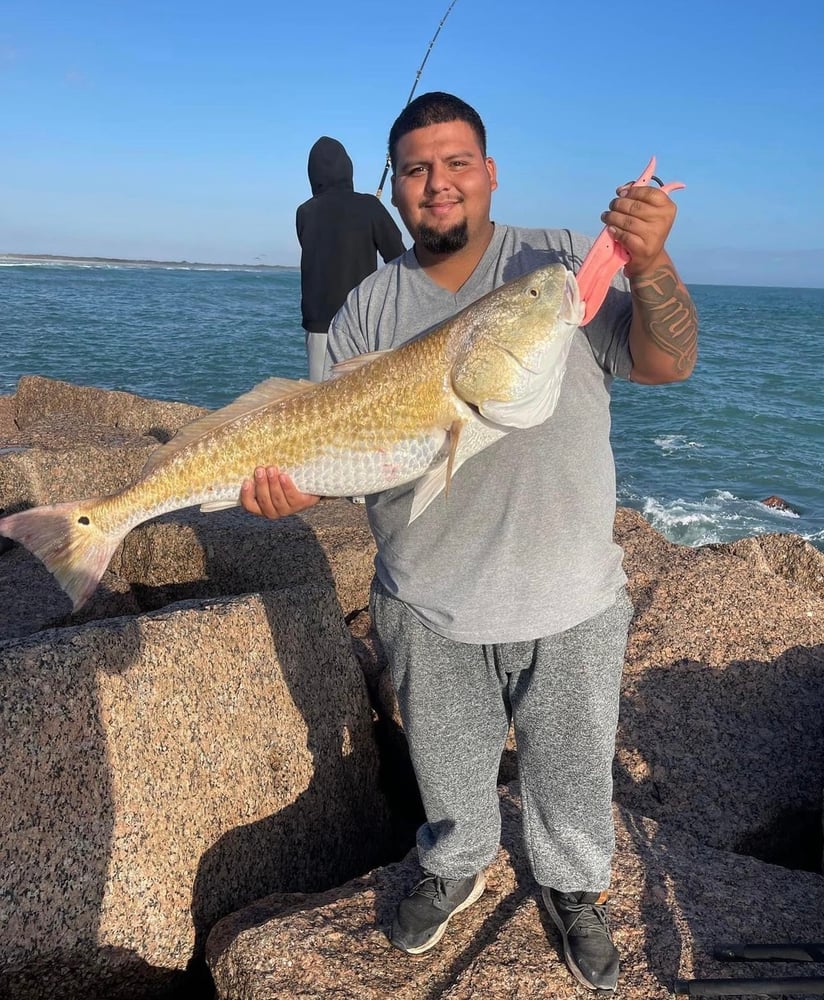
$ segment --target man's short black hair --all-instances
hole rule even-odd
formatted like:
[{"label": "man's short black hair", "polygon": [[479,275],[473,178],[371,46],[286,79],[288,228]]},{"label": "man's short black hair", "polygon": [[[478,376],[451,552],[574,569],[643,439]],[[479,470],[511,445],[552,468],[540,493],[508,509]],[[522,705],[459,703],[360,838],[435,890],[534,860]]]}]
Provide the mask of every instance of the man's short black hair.
[{"label": "man's short black hair", "polygon": [[396,150],[398,141],[405,135],[414,130],[437,124],[462,121],[470,125],[475,133],[484,157],[486,157],[486,131],[482,120],[474,108],[455,96],[444,92],[429,92],[418,97],[407,105],[395,121],[390,130],[388,146],[390,159],[394,170],[396,163]]}]

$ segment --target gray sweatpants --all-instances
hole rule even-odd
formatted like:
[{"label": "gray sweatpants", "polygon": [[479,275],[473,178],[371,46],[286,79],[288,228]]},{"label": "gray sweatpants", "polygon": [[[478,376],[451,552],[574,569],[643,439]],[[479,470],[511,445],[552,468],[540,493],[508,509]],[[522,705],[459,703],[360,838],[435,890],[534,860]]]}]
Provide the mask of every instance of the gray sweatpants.
[{"label": "gray sweatpants", "polygon": [[614,604],[601,614],[565,632],[533,641],[486,645],[462,643],[443,638],[423,625],[410,610],[375,581],[372,588],[371,613],[387,655],[427,820],[416,835],[420,864],[430,873],[452,878],[471,876],[491,862],[499,847],[501,819],[495,782],[511,719],[515,730],[523,810],[524,838],[531,867],[538,884],[564,891],[602,891],[609,886],[614,833],[611,810],[613,761],[621,678],[628,628],[634,610],[625,589],[620,590]]}]

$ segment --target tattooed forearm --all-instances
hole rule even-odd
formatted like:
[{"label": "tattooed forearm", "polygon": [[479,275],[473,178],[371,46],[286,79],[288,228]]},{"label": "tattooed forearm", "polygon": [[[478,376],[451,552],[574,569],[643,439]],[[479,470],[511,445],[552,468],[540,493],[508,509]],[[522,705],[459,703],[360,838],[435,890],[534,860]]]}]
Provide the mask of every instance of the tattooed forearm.
[{"label": "tattooed forearm", "polygon": [[697,316],[689,294],[671,266],[661,266],[649,275],[636,278],[632,284],[632,291],[634,312],[643,324],[647,337],[659,349],[672,358],[676,372],[687,375],[695,365],[697,354]]}]

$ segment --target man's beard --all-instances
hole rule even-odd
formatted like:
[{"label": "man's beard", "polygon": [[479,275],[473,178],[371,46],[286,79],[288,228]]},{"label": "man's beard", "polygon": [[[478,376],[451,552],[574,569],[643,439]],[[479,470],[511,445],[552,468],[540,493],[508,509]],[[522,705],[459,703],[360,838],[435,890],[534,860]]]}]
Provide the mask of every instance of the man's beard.
[{"label": "man's beard", "polygon": [[414,240],[430,253],[437,255],[443,255],[453,253],[465,247],[468,241],[468,230],[467,221],[464,220],[444,232],[433,229],[422,222],[417,228]]}]

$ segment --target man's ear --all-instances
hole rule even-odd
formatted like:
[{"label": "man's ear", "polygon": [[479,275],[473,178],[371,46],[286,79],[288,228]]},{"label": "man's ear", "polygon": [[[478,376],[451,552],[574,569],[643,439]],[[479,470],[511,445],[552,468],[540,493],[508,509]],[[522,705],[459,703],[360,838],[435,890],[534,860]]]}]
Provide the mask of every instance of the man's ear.
[{"label": "man's ear", "polygon": [[490,179],[491,189],[492,191],[496,190],[498,186],[497,175],[497,167],[493,158],[488,156],[486,159],[486,166]]}]

